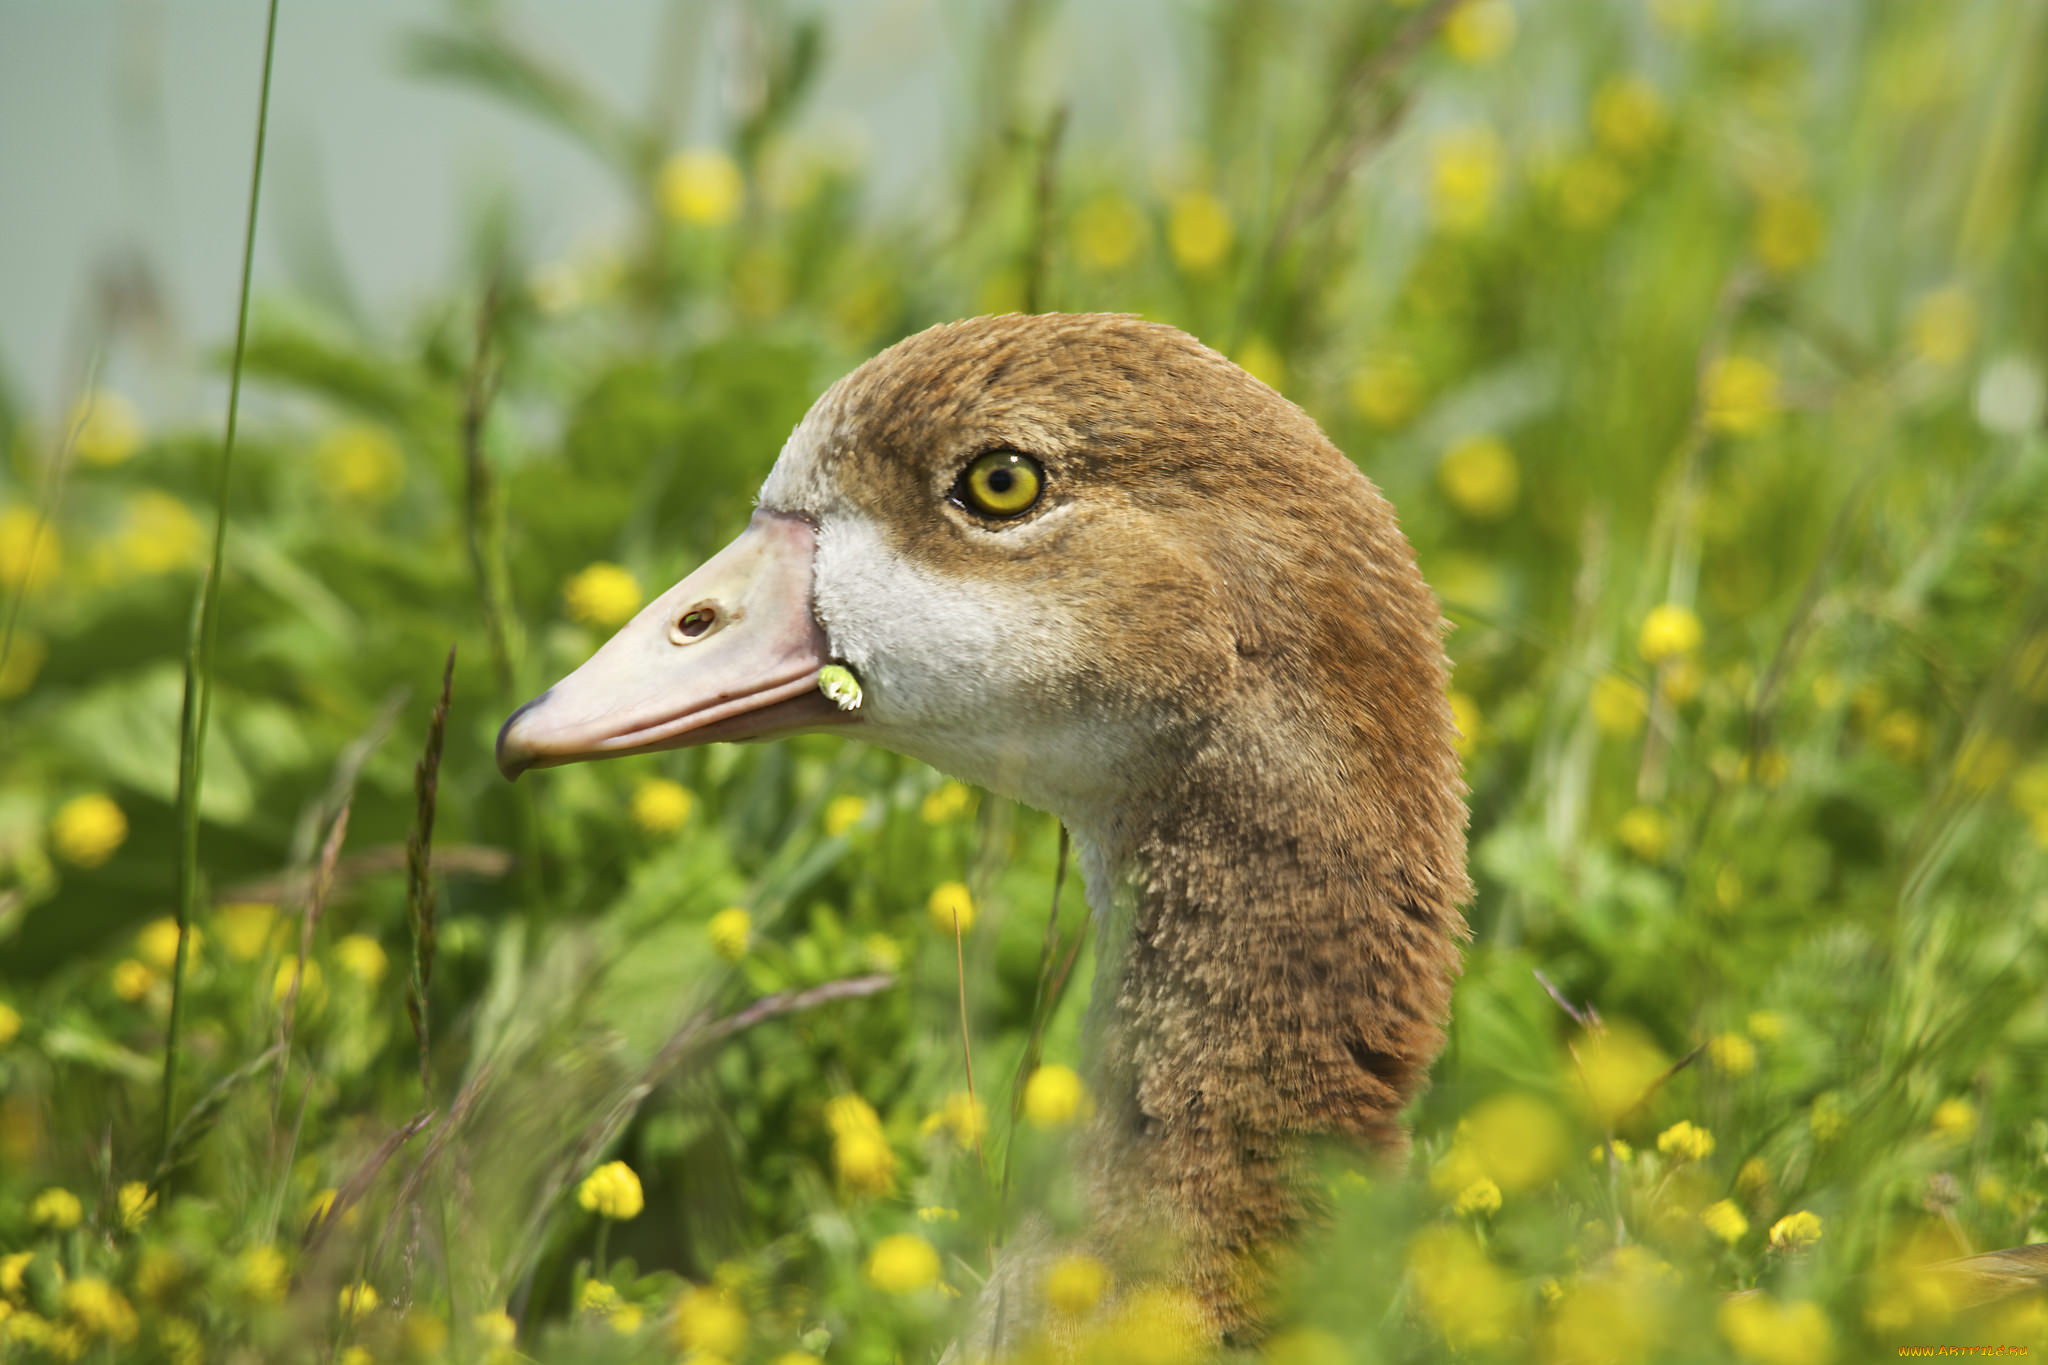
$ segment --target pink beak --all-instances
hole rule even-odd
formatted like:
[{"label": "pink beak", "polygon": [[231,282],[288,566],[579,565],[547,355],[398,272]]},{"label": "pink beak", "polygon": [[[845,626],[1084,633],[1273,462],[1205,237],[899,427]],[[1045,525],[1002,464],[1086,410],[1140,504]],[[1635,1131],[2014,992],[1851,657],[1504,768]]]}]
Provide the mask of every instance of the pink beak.
[{"label": "pink beak", "polygon": [[496,750],[500,770],[511,780],[529,768],[722,741],[760,739],[857,720],[818,692],[818,671],[829,662],[827,642],[811,611],[811,579],[816,533],[806,521],[784,513],[756,512],[745,532],[715,556],[649,604],[576,671],[513,713],[499,733]]}]

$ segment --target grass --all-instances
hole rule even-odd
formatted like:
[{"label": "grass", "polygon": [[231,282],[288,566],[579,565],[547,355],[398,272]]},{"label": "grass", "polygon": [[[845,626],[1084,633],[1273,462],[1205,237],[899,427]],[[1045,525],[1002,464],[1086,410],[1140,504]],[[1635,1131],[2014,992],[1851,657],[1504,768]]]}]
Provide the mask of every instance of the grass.
[{"label": "grass", "polygon": [[[1323,4],[1178,13],[1192,114],[1166,155],[1014,75],[1014,52],[1061,53],[1056,16],[1025,3],[986,16],[942,207],[908,216],[864,200],[865,172],[804,131],[829,23],[755,16],[760,101],[730,130],[675,142],[663,109],[638,117],[493,14],[463,10],[407,48],[415,68],[526,112],[618,173],[642,215],[615,245],[535,261],[515,220],[480,211],[470,266],[412,315],[351,323],[280,282],[247,294],[230,368],[229,433],[150,428],[105,390],[62,422],[0,397],[0,585],[10,597],[0,705],[0,1357],[38,1359],[909,1361],[934,1358],[1019,1219],[1078,1217],[1063,1153],[1093,954],[1053,822],[889,754],[825,737],[622,760],[501,782],[490,741],[509,706],[579,663],[620,619],[734,535],[786,431],[827,382],[928,322],[1017,305],[1138,311],[1192,329],[1301,402],[1389,493],[1446,608],[1472,796],[1473,945],[1407,1172],[1329,1170],[1330,1225],[1290,1263],[1267,1360],[1832,1361],[1938,1344],[2042,1344],[2039,1297],[1976,1306],[1927,1264],[2047,1237],[2048,1081],[2048,594],[2041,295],[2048,240],[2040,6]],[[1137,1295],[1094,1309],[1087,1266],[1067,1268],[1082,1359],[1176,1360],[1171,1304]],[[241,382],[283,400],[237,434]]]}]

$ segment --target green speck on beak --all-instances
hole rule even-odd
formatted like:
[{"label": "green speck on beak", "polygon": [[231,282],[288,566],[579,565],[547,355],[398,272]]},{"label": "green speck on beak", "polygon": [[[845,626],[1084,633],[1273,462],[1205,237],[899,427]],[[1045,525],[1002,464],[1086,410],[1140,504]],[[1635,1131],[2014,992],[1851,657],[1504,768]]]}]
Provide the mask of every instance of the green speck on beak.
[{"label": "green speck on beak", "polygon": [[855,711],[861,706],[863,698],[860,682],[850,669],[841,664],[829,664],[820,669],[818,676],[818,690],[843,711]]}]

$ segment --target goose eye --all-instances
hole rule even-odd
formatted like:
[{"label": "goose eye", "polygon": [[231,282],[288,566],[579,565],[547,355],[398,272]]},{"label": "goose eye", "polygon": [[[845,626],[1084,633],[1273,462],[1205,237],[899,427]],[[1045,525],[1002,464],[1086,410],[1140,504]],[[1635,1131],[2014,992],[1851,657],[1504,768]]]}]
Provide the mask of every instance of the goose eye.
[{"label": "goose eye", "polygon": [[1029,510],[1040,498],[1043,487],[1043,470],[1035,458],[1012,450],[995,450],[979,456],[963,470],[952,494],[954,500],[964,506],[988,516],[1000,518],[1015,517]]}]

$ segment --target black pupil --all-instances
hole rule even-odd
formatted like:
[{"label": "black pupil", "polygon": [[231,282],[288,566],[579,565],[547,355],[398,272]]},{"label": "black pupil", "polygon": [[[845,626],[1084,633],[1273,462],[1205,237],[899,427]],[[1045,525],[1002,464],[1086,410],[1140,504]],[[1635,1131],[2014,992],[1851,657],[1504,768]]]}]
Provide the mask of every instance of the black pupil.
[{"label": "black pupil", "polygon": [[1013,472],[1007,468],[998,468],[989,472],[987,482],[990,491],[998,495],[1009,493],[1015,480]]}]

